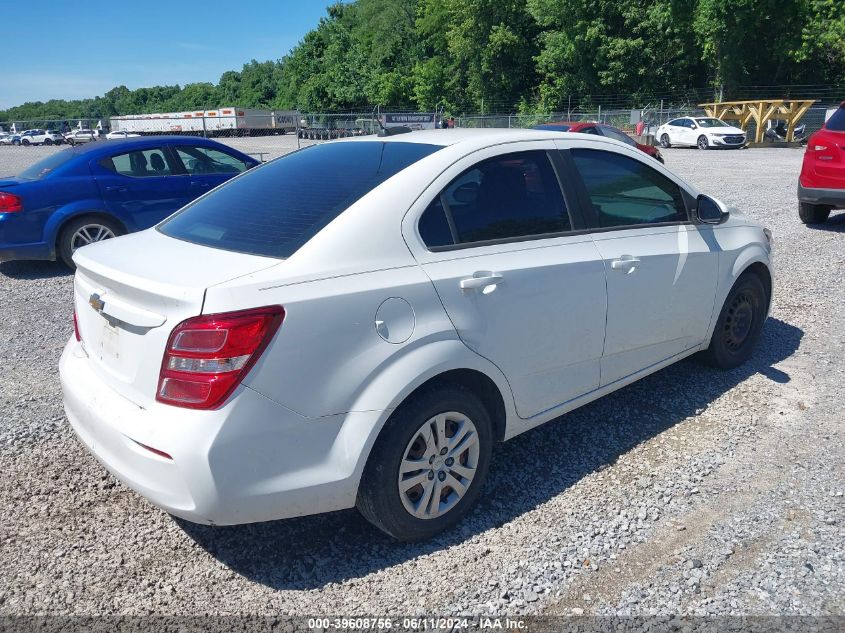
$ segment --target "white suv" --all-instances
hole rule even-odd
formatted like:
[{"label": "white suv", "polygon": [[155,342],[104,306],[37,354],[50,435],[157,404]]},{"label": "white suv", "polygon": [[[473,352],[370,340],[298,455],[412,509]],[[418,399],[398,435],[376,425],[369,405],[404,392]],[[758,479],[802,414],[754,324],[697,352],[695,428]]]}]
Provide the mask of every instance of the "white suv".
[{"label": "white suv", "polygon": [[20,144],[25,146],[32,145],[45,145],[60,144],[64,141],[64,137],[60,134],[49,130],[37,129],[23,131],[20,135]]},{"label": "white suv", "polygon": [[[769,311],[772,293],[771,235],[756,223],[704,195],[635,148],[600,136],[523,130],[440,130],[328,143],[298,151],[244,173],[197,200],[152,229],[76,250],[74,331],[62,355],[60,370],[67,416],[81,439],[117,477],[166,511],[199,523],[238,524],[357,507],[371,522],[398,539],[427,538],[457,522],[480,496],[495,445],[699,351],[716,366],[731,368],[749,359]],[[312,187],[316,173],[324,174],[323,187]]]}]

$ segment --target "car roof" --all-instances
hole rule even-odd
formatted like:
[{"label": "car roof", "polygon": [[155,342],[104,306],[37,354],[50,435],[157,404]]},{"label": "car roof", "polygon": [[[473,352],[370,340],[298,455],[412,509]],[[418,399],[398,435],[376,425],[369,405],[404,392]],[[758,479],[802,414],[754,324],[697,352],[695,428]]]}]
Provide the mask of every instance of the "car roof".
[{"label": "car roof", "polygon": [[[115,139],[107,139],[72,147],[67,150],[81,156],[85,155],[95,157],[101,154],[110,154],[114,152],[123,150],[130,151],[135,147],[161,146],[166,145],[183,144],[202,145],[212,147],[220,147],[220,143],[203,137],[189,136],[161,135],[163,136],[144,136]],[[226,146],[229,149],[237,153],[242,154],[239,150]]]},{"label": "car roof", "polygon": [[446,129],[422,130],[382,137],[365,136],[342,140],[337,142],[384,142],[421,143],[446,147],[461,144],[467,144],[483,146],[522,141],[536,141],[560,138],[557,133],[552,130],[541,130],[517,128],[452,128]]},{"label": "car roof", "polygon": [[555,121],[557,122],[539,123],[532,129],[537,129],[559,127],[569,127],[569,128],[578,126],[581,127],[591,125],[608,125],[593,121]]}]

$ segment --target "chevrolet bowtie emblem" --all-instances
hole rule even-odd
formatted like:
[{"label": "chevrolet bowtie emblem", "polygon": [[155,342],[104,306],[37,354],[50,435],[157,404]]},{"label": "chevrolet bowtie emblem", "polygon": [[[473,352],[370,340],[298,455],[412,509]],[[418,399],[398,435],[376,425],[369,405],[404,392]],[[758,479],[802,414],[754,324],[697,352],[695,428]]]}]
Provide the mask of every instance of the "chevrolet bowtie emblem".
[{"label": "chevrolet bowtie emblem", "polygon": [[100,297],[99,293],[93,293],[89,299],[89,304],[93,309],[99,313],[104,309],[105,303]]}]

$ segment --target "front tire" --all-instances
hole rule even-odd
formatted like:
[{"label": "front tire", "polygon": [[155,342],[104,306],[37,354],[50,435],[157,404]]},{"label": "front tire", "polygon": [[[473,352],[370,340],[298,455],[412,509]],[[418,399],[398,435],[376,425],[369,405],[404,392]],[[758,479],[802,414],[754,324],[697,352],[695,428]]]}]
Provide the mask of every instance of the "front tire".
[{"label": "front tire", "polygon": [[476,395],[460,384],[443,383],[432,385],[414,395],[397,409],[386,423],[371,452],[361,480],[356,505],[363,516],[374,525],[397,540],[410,542],[427,539],[454,526],[471,510],[481,493],[488,473],[494,435],[489,413]]},{"label": "front tire", "polygon": [[704,360],[709,364],[722,369],[732,369],[746,362],[752,354],[760,335],[765,320],[770,298],[759,276],[751,272],[745,272],[736,282],[727,297],[719,316],[708,348],[703,355]]},{"label": "front tire", "polygon": [[804,202],[799,202],[799,217],[803,224],[818,224],[826,222],[829,216],[831,211],[830,207]]},{"label": "front tire", "polygon": [[697,147],[701,150],[705,150],[709,149],[709,143],[707,137],[704,135],[700,135],[697,140]]},{"label": "front tire", "polygon": [[23,139],[21,142],[22,145],[24,146],[28,146],[30,145],[30,141],[27,139]]},{"label": "front tire", "polygon": [[73,220],[64,227],[59,235],[57,247],[59,258],[70,268],[74,271],[75,265],[72,259],[73,254],[77,249],[92,243],[119,236],[125,234],[125,230],[119,223],[112,219],[94,216],[84,216]]},{"label": "front tire", "polygon": [[660,138],[660,144],[662,148],[669,148],[671,147],[671,143],[669,135],[667,133],[663,133]]}]

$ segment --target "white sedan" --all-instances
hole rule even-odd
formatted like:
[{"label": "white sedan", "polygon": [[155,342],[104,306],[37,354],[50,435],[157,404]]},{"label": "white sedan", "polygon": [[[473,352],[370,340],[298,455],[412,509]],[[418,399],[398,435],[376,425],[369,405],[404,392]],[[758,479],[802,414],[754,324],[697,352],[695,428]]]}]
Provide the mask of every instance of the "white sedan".
[{"label": "white sedan", "polygon": [[139,137],[140,135],[135,133],[131,133],[126,131],[111,131],[105,135],[105,139],[123,139],[128,138]]},{"label": "white sedan", "polygon": [[[769,312],[773,286],[770,232],[701,192],[631,146],[600,136],[527,130],[455,130],[330,142],[298,151],[243,173],[151,229],[76,250],[74,330],[61,358],[60,371],[66,414],[80,438],[116,477],[169,513],[200,523],[239,524],[357,507],[368,520],[397,539],[422,540],[456,524],[480,497],[489,467],[497,468],[493,446],[698,352],[716,367],[734,368],[750,358]],[[316,173],[328,175],[318,189],[312,185]]]},{"label": "white sedan", "polygon": [[711,148],[741,148],[745,146],[747,138],[746,133],[741,129],[730,125],[722,120],[710,117],[682,117],[670,121],[660,126],[656,133],[656,138],[662,147],[667,148],[673,146],[690,146],[705,150]]}]

